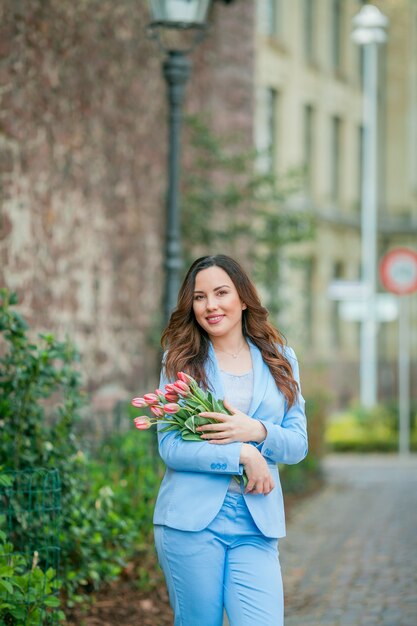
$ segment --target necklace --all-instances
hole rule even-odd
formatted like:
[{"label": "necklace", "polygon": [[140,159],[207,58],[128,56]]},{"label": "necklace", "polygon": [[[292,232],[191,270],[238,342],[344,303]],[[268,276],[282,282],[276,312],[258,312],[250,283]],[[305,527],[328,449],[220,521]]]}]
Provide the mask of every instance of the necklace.
[{"label": "necklace", "polygon": [[246,344],[246,342],[244,342],[236,353],[230,353],[225,351],[218,348],[215,348],[215,350],[226,354],[229,356],[230,356],[235,359],[236,359],[243,348]]}]

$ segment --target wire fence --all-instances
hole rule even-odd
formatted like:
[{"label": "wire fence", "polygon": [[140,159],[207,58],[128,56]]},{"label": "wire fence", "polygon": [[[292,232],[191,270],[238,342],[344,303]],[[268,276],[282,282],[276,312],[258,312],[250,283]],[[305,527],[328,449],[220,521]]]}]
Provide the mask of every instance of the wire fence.
[{"label": "wire fence", "polygon": [[58,470],[38,468],[28,470],[0,472],[0,626],[49,626],[60,623],[62,616],[59,606],[59,540],[61,513],[61,484]]}]

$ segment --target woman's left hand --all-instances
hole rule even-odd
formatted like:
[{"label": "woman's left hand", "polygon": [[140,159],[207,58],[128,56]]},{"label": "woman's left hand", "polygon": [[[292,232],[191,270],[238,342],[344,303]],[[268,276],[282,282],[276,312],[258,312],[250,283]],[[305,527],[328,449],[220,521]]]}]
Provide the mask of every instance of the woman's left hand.
[{"label": "woman's left hand", "polygon": [[218,420],[217,423],[201,426],[196,429],[198,433],[202,432],[206,433],[201,435],[201,439],[208,441],[209,443],[224,444],[235,442],[246,442],[253,441],[259,443],[263,441],[267,434],[266,430],[262,423],[257,420],[250,417],[232,406],[226,400],[223,402],[226,409],[232,413],[232,415],[214,412],[202,412],[199,416]]}]

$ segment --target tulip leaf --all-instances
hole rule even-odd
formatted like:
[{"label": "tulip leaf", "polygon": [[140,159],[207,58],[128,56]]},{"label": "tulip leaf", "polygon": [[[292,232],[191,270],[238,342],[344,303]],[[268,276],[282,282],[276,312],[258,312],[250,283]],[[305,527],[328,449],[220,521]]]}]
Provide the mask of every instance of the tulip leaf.
[{"label": "tulip leaf", "polygon": [[163,428],[161,428],[159,432],[161,433],[173,430],[178,430],[178,425],[175,423],[167,425]]},{"label": "tulip leaf", "polygon": [[222,400],[214,400],[214,403],[216,407],[215,411],[221,413],[225,414],[230,415],[230,412],[226,409]]},{"label": "tulip leaf", "polygon": [[201,441],[201,440],[200,436],[194,433],[189,431],[190,430],[186,430],[181,432],[182,439],[188,441]]},{"label": "tulip leaf", "polygon": [[196,427],[204,425],[211,422],[208,418],[204,418],[197,415],[192,415],[184,422],[184,426],[190,431],[194,433],[196,432]]},{"label": "tulip leaf", "polygon": [[[201,407],[201,402],[200,400],[196,400],[192,398],[187,398],[187,404],[188,406],[193,408],[197,408]],[[202,410],[204,410],[203,408]]]}]

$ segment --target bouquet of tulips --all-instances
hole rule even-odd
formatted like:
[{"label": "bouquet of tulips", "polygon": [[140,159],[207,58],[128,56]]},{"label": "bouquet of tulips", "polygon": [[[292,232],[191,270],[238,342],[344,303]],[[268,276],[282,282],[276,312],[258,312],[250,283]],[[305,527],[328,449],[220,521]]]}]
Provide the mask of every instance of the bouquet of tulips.
[{"label": "bouquet of tulips", "polygon": [[[158,389],[152,393],[148,393],[141,397],[132,398],[131,404],[137,408],[149,407],[153,417],[139,416],[134,418],[134,425],[140,430],[145,430],[158,423],[165,423],[166,425],[160,432],[177,430],[184,441],[202,441],[201,436],[205,431],[197,431],[196,428],[211,423],[216,423],[216,418],[200,417],[199,412],[213,412],[231,414],[225,407],[222,400],[216,400],[210,391],[204,392],[192,377],[180,371],[177,375],[178,379],[173,383],[166,384],[164,391]],[[244,473],[243,478],[246,485],[247,479]],[[240,476],[233,477],[239,482]]]}]

